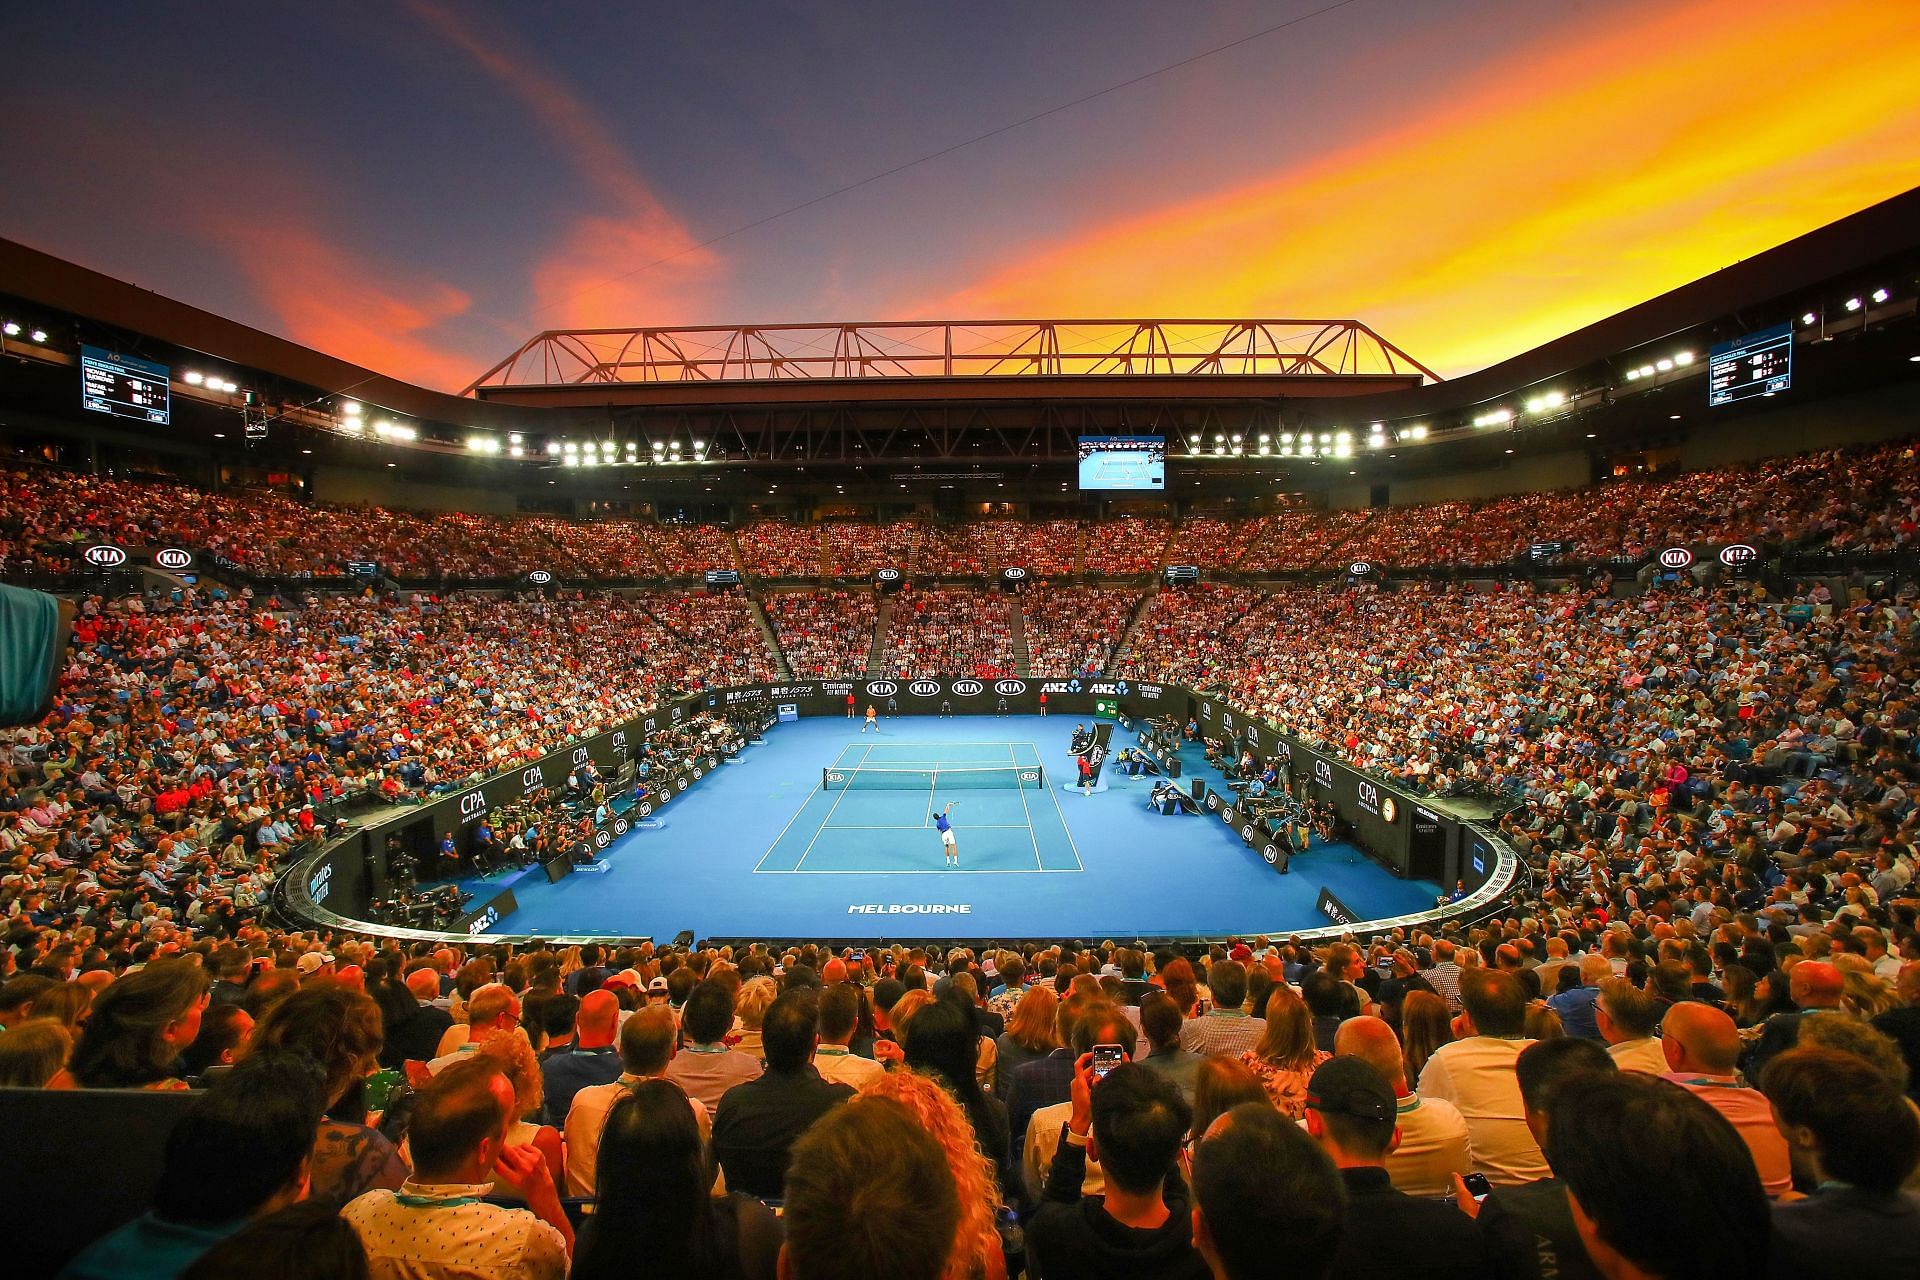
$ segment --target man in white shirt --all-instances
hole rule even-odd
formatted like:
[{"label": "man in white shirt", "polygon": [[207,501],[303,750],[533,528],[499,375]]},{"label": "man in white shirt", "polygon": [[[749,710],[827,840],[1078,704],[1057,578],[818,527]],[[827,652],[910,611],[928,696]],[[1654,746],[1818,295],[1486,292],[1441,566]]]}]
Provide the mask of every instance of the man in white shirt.
[{"label": "man in white shirt", "polygon": [[1454,1175],[1472,1171],[1467,1123],[1455,1105],[1438,1097],[1423,1097],[1407,1089],[1401,1045],[1389,1025],[1375,1016],[1350,1018],[1341,1024],[1335,1039],[1335,1054],[1359,1057],[1375,1067],[1395,1091],[1400,1139],[1384,1162],[1393,1188],[1409,1196],[1438,1197],[1452,1193]]},{"label": "man in white shirt", "polygon": [[[514,1090],[497,1060],[473,1055],[445,1069],[420,1095],[408,1134],[415,1171],[398,1192],[383,1188],[367,1192],[347,1204],[341,1214],[361,1238],[375,1280],[563,1280],[574,1238],[544,1158],[535,1147],[506,1145],[516,1108]],[[525,1199],[528,1208],[507,1208],[486,1203],[496,1174]]]},{"label": "man in white shirt", "polygon": [[1612,977],[1601,981],[1595,1006],[1596,1024],[1611,1056],[1620,1070],[1661,1076],[1669,1069],[1659,1040],[1652,1037],[1657,1021],[1657,1010],[1653,998],[1623,977]]},{"label": "man in white shirt", "polygon": [[1528,991],[1516,976],[1496,971],[1464,970],[1460,982],[1466,1037],[1438,1048],[1423,1068],[1417,1089],[1422,1098],[1451,1102],[1467,1123],[1473,1170],[1485,1174],[1495,1186],[1512,1186],[1550,1176],[1550,1171],[1528,1124],[1513,1064],[1521,1052],[1534,1042],[1523,1035]]},{"label": "man in white shirt", "polygon": [[849,982],[828,986],[820,998],[818,1012],[818,1044],[812,1063],[824,1080],[845,1084],[857,1090],[865,1083],[883,1074],[885,1069],[878,1061],[854,1055],[849,1047],[858,1025],[859,990]]},{"label": "man in white shirt", "polygon": [[[567,1186],[570,1195],[591,1196],[597,1194],[597,1156],[607,1117],[620,1098],[645,1079],[662,1077],[673,1053],[677,1029],[671,1013],[661,1006],[635,1011],[620,1029],[619,1048],[623,1072],[613,1083],[583,1087],[576,1092],[564,1123]],[[711,1121],[706,1107],[698,1099],[688,1098],[704,1141],[710,1137]]]}]

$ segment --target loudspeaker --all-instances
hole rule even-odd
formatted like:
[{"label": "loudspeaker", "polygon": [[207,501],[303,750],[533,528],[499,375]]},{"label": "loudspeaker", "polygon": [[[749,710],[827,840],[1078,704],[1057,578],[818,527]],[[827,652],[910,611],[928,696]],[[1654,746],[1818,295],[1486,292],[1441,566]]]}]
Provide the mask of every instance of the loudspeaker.
[{"label": "loudspeaker", "polygon": [[1182,776],[1182,761],[1176,756],[1168,758],[1165,762],[1167,777],[1176,779]]},{"label": "loudspeaker", "polygon": [[[1205,780],[1200,778],[1194,778],[1191,785],[1191,795],[1196,802],[1204,804],[1208,788]],[[1173,776],[1178,776],[1176,772]]]}]

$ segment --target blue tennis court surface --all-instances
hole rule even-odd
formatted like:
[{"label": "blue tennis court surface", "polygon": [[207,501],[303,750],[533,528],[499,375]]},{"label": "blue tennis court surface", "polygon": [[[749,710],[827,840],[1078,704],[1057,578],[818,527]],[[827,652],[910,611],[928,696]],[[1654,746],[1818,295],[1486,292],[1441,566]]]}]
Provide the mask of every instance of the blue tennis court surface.
[{"label": "blue tennis court surface", "polygon": [[[609,871],[546,883],[538,873],[514,885],[520,908],[502,922],[501,932],[555,935],[648,935],[663,940],[686,928],[704,937],[1076,937],[1088,939],[1270,933],[1318,926],[1315,900],[1322,884],[1368,917],[1395,915],[1430,907],[1439,886],[1400,880],[1346,845],[1318,846],[1293,862],[1293,874],[1279,877],[1218,820],[1209,816],[1161,817],[1144,807],[1148,783],[1109,774],[1109,790],[1086,797],[1076,789],[1068,741],[1074,722],[1063,717],[885,717],[879,733],[861,733],[857,721],[821,716],[783,725],[661,809],[659,829],[635,829],[602,854]],[[960,867],[947,868],[931,812],[951,800]],[[1038,785],[1015,787],[1016,773],[1038,765]],[[1116,729],[1116,747],[1132,739]]]}]

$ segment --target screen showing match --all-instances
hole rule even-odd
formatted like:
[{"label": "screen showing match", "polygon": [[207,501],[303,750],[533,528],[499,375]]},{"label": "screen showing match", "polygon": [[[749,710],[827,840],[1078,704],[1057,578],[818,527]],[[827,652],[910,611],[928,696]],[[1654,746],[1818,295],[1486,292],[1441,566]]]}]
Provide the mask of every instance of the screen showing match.
[{"label": "screen showing match", "polygon": [[1083,436],[1078,439],[1079,487],[1083,490],[1163,490],[1165,485],[1165,438],[1161,436]]}]

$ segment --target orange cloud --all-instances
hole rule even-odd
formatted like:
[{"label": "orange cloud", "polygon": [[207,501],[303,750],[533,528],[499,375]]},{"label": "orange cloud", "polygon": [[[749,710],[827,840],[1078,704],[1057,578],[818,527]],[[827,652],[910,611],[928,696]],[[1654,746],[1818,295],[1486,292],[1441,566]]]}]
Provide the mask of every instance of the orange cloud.
[{"label": "orange cloud", "polygon": [[557,242],[531,269],[538,327],[579,327],[671,323],[690,314],[721,263],[717,255],[698,245],[690,231],[657,198],[648,181],[592,108],[563,83],[519,51],[506,48],[502,36],[476,28],[468,14],[458,14],[434,0],[407,0],[408,9],[516,97],[559,145],[605,207],[575,215]]},{"label": "orange cloud", "polygon": [[1920,7],[1907,0],[1852,0],[1820,6],[1757,6],[1742,0],[1653,5],[1548,31],[1520,54],[1468,69],[1457,91],[1437,101],[1392,104],[1412,121],[1255,182],[1098,225],[995,266],[975,284],[900,312],[964,315],[1357,316],[1443,374],[1458,374],[1519,352],[1920,183]]}]

